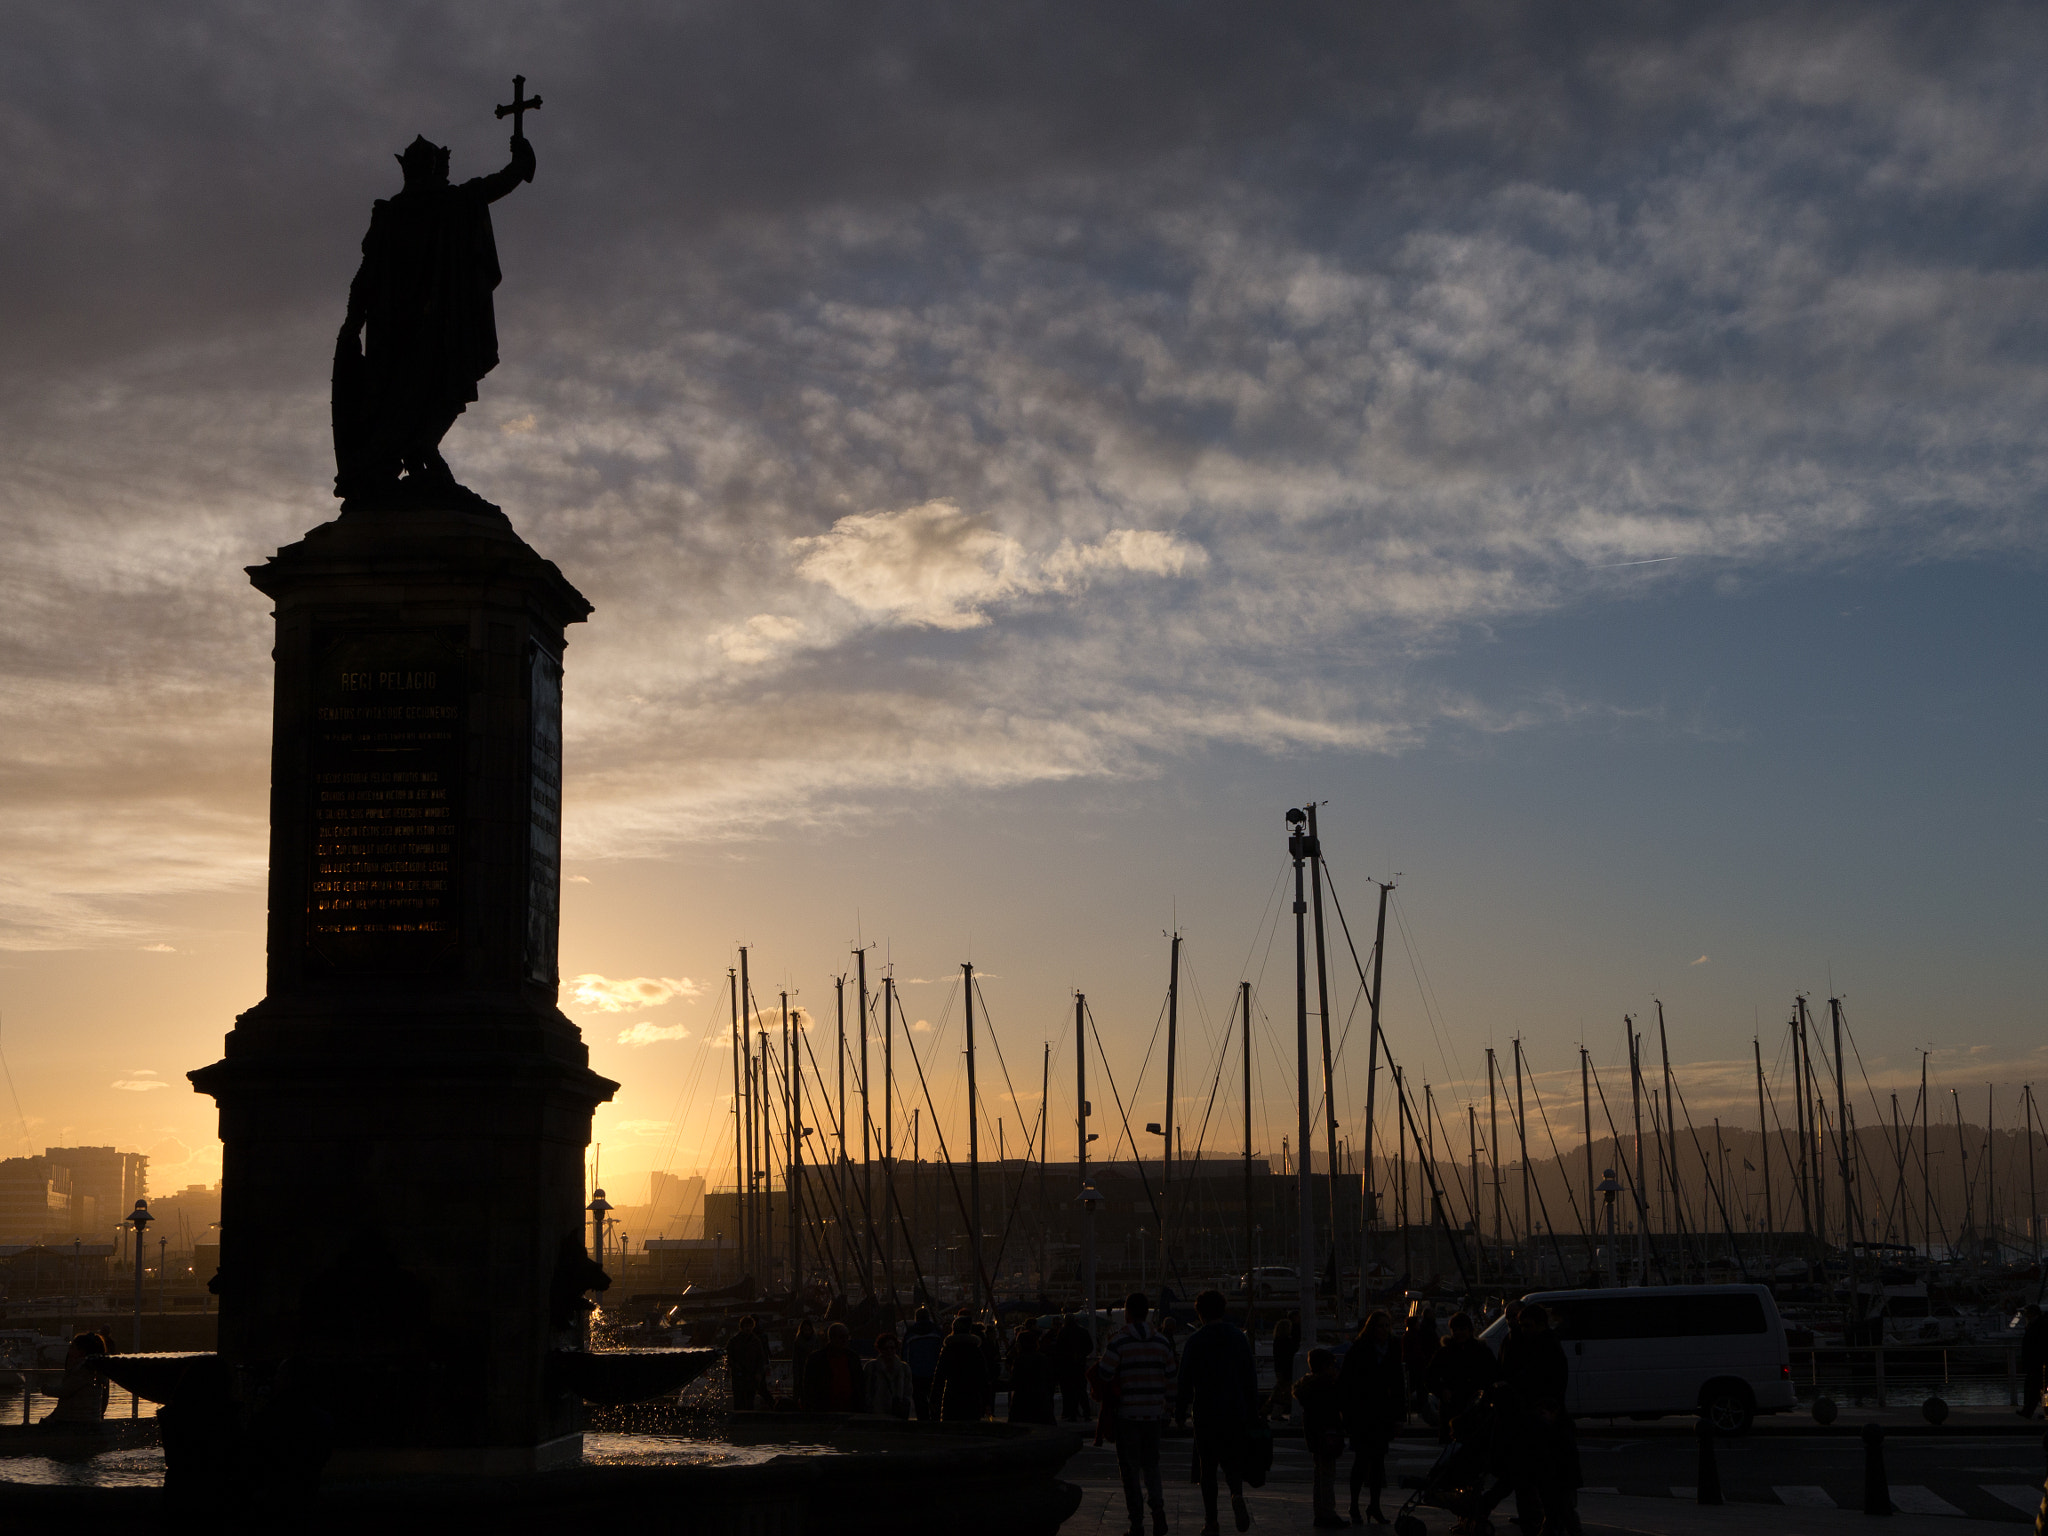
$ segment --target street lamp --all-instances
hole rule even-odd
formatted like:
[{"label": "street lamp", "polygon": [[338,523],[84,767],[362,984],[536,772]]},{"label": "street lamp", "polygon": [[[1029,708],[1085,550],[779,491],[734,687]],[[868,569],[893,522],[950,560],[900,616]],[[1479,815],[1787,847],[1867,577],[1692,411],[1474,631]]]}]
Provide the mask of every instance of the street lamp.
[{"label": "street lamp", "polygon": [[1603,1169],[1603,1179],[1596,1187],[1602,1198],[1608,1237],[1608,1265],[1610,1273],[1610,1283],[1618,1283],[1618,1273],[1616,1267],[1616,1237],[1617,1199],[1622,1187],[1616,1178],[1614,1168]]},{"label": "street lamp", "polygon": [[1095,1214],[1103,1199],[1092,1183],[1084,1183],[1077,1198],[1084,1215],[1082,1270],[1083,1299],[1088,1321],[1087,1325],[1092,1349],[1097,1339],[1096,1290]]},{"label": "street lamp", "polygon": [[594,1191],[593,1198],[586,1208],[591,1216],[591,1257],[601,1266],[603,1262],[603,1240],[605,1215],[613,1208],[606,1199],[604,1190],[600,1187]]},{"label": "street lamp", "polygon": [[133,1227],[135,1256],[134,1320],[132,1349],[139,1352],[142,1344],[143,1278],[144,1274],[144,1231],[154,1218],[148,1210],[144,1199],[138,1198],[124,1225]]}]

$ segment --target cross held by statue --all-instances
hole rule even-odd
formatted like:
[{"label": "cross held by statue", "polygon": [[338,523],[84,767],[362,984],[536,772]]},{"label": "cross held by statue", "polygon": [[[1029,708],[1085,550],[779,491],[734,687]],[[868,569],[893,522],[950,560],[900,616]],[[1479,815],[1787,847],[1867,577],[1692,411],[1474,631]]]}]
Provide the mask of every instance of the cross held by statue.
[{"label": "cross held by statue", "polygon": [[537,95],[530,97],[524,95],[525,76],[514,75],[514,101],[508,105],[502,104],[495,106],[495,116],[501,119],[508,115],[514,118],[514,138],[523,138],[523,113],[527,110],[540,109],[543,100]]}]

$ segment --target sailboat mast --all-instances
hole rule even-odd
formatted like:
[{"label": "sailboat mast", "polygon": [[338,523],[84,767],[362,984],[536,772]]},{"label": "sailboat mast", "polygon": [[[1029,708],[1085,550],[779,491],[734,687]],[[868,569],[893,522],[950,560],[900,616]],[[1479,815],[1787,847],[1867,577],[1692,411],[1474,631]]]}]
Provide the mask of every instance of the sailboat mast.
[{"label": "sailboat mast", "polygon": [[838,1185],[841,1243],[845,1274],[850,1279],[856,1270],[854,1225],[852,1220],[846,1086],[847,1049],[845,1027],[845,978],[843,974],[835,978],[835,1003],[837,1047],[835,1072],[839,1129]]},{"label": "sailboat mast", "polygon": [[896,1199],[895,1164],[893,1149],[893,1064],[894,996],[893,964],[883,978],[883,1005],[884,1021],[882,1102],[882,1147],[884,1184],[882,1229],[883,1269],[886,1284],[894,1296],[895,1232],[887,1217],[887,1212]]},{"label": "sailboat mast", "polygon": [[[1382,996],[1385,925],[1389,893],[1394,888],[1391,882],[1379,882],[1378,914],[1373,954],[1373,975],[1369,1003],[1369,1035],[1365,1117],[1364,1182],[1362,1192],[1362,1230],[1368,1232],[1378,1213],[1376,1150],[1376,1081],[1382,1038]],[[1365,1269],[1371,1258],[1369,1250],[1362,1245],[1360,1314],[1366,1315]],[[1398,1205],[1406,1210],[1405,1163]],[[1397,1142],[1401,1136],[1402,1117],[1397,1108]]]},{"label": "sailboat mast", "polygon": [[1496,1064],[1494,1047],[1488,1046],[1486,1050],[1488,1100],[1489,1104],[1489,1173],[1488,1182],[1492,1194],[1493,1234],[1495,1248],[1497,1255],[1504,1245],[1502,1213],[1500,1171],[1498,1165]]},{"label": "sailboat mast", "polygon": [[1668,1172],[1672,1206],[1678,1241],[1678,1253],[1681,1282],[1686,1278],[1687,1225],[1684,1202],[1677,1164],[1676,1123],[1677,1105],[1673,1089],[1668,1047],[1668,1037],[1661,1000],[1654,998],[1659,1028],[1661,1065],[1663,1078],[1663,1135],[1660,1146]]},{"label": "sailboat mast", "polygon": [[1856,1262],[1854,1193],[1850,1162],[1850,1124],[1846,1103],[1846,1074],[1842,1040],[1842,1013],[1838,996],[1828,998],[1832,1034],[1837,1107],[1837,1132],[1842,1192],[1842,1216],[1851,1316],[1855,1316],[1859,1296]]},{"label": "sailboat mast", "polygon": [[1403,1276],[1412,1272],[1410,1237],[1409,1181],[1407,1163],[1407,1116],[1405,1112],[1405,1090],[1402,1067],[1389,1063],[1396,1096],[1397,1157],[1396,1161],[1397,1189],[1395,1205],[1395,1219],[1400,1234]]},{"label": "sailboat mast", "polygon": [[1526,1245],[1533,1261],[1538,1252],[1533,1235],[1530,1175],[1523,1082],[1523,1059],[1521,1042],[1518,1034],[1513,1040],[1515,1077],[1516,1115],[1521,1166],[1522,1220],[1521,1243]]},{"label": "sailboat mast", "polygon": [[1796,1178],[1801,1211],[1802,1233],[1807,1242],[1806,1255],[1810,1261],[1814,1222],[1810,1190],[1808,1159],[1804,1008],[1800,999],[1790,1023],[1792,1036],[1795,1114],[1798,1155]]},{"label": "sailboat mast", "polygon": [[1304,866],[1312,846],[1304,811],[1294,810],[1288,813],[1289,834],[1288,847],[1294,874],[1294,898],[1297,1023],[1297,1097],[1296,1182],[1298,1194],[1297,1289],[1300,1302],[1300,1346],[1305,1350],[1317,1344],[1315,1293],[1316,1263],[1312,1182],[1310,1177],[1311,1117],[1308,1017],[1307,933],[1307,906]]},{"label": "sailboat mast", "polygon": [[1160,1271],[1163,1283],[1169,1271],[1169,1225],[1172,1207],[1168,1198],[1173,1170],[1175,1127],[1175,1075],[1177,1056],[1177,1001],[1181,943],[1181,936],[1177,929],[1171,936],[1169,983],[1167,998],[1166,1093],[1162,1123],[1164,1147],[1162,1157],[1160,1242]]},{"label": "sailboat mast", "polygon": [[1640,1037],[1634,1029],[1632,1016],[1625,1015],[1630,1066],[1635,1162],[1634,1196],[1637,1210],[1638,1261],[1643,1285],[1649,1285],[1649,1210],[1645,1179],[1641,1114],[1642,1078],[1640,1056]]},{"label": "sailboat mast", "polygon": [[[1583,1148],[1587,1201],[1587,1218],[1597,1236],[1598,1206],[1595,1200],[1597,1189],[1593,1176],[1594,1161],[1588,1050],[1582,1043],[1579,1048],[1581,1064],[1583,1129]],[[1592,1254],[1588,1252],[1588,1269],[1592,1270]],[[1609,1254],[1610,1271],[1614,1256]]]},{"label": "sailboat mast", "polygon": [[795,1049],[786,989],[780,993],[787,1104],[785,1118],[787,1149],[785,1160],[785,1198],[788,1209],[788,1249],[793,1291],[800,1296],[804,1285],[801,1246],[800,1189],[802,1158],[800,1067]]},{"label": "sailboat mast", "polygon": [[861,1114],[861,1157],[859,1176],[863,1216],[859,1266],[864,1294],[873,1296],[874,1233],[873,1218],[870,1077],[868,1050],[869,1023],[868,992],[865,970],[865,947],[856,950],[857,970],[858,1095]]},{"label": "sailboat mast", "polygon": [[1774,1250],[1770,1240],[1773,1233],[1775,1220],[1770,1171],[1770,1146],[1769,1119],[1766,1112],[1765,1083],[1761,1062],[1760,1037],[1753,1035],[1753,1050],[1755,1062],[1760,1135],[1763,1162],[1762,1167],[1765,1249],[1768,1255]]},{"label": "sailboat mast", "polygon": [[[967,1084],[969,1147],[970,1222],[972,1229],[970,1246],[974,1265],[972,1286],[978,1292],[982,1287],[982,1268],[983,1248],[978,1147],[978,1102],[976,1080],[976,1057],[973,968],[971,963],[963,963],[963,982],[965,998]],[[987,1304],[992,1314],[994,1302],[992,1284],[988,1287]]]},{"label": "sailboat mast", "polygon": [[758,1270],[764,1267],[759,1249],[756,1189],[757,1175],[755,1068],[748,1033],[752,1009],[748,947],[739,948],[739,1012],[736,1045],[744,1060],[743,1082],[745,1090],[745,1167],[741,1222],[746,1253],[743,1273],[749,1264]]},{"label": "sailboat mast", "polygon": [[1475,1245],[1477,1257],[1475,1263],[1476,1276],[1483,1284],[1485,1272],[1485,1252],[1484,1230],[1478,1202],[1479,1179],[1477,1154],[1476,1105],[1468,1102],[1468,1167],[1472,1197],[1472,1224],[1477,1241]]},{"label": "sailboat mast", "polygon": [[1038,1128],[1039,1175],[1040,1279],[1041,1294],[1049,1288],[1049,1201],[1047,1183],[1049,1148],[1049,1080],[1050,1043],[1043,1042],[1040,1124]]},{"label": "sailboat mast", "polygon": [[1239,983],[1239,1001],[1242,1017],[1244,1238],[1244,1251],[1247,1280],[1245,1332],[1248,1338],[1254,1336],[1257,1284],[1254,1226],[1252,1143],[1251,983],[1246,980]]},{"label": "sailboat mast", "polygon": [[1086,1090],[1085,994],[1077,990],[1075,994],[1075,1020],[1077,1103],[1077,1167],[1083,1213],[1082,1291],[1091,1346],[1097,1335],[1095,1280],[1095,1202],[1088,1174],[1088,1141],[1087,1122],[1091,1109]]},{"label": "sailboat mast", "polygon": [[743,1132],[744,1100],[742,1088],[743,1057],[739,1018],[739,987],[736,969],[729,968],[728,973],[732,1021],[733,1115],[735,1166],[735,1187],[734,1232],[739,1271],[743,1274],[747,1271],[744,1219],[746,1176]]},{"label": "sailboat mast", "polygon": [[[1343,1296],[1340,1258],[1344,1245],[1338,1242],[1338,1180],[1337,1134],[1339,1123],[1334,1093],[1322,898],[1322,871],[1316,801],[1306,801],[1308,823],[1314,941],[1323,1084],[1323,1103],[1326,1137],[1326,1184],[1332,1245],[1333,1322],[1341,1333],[1343,1314]],[[1312,1161],[1306,1139],[1302,1148],[1304,1179],[1308,1176]]]}]

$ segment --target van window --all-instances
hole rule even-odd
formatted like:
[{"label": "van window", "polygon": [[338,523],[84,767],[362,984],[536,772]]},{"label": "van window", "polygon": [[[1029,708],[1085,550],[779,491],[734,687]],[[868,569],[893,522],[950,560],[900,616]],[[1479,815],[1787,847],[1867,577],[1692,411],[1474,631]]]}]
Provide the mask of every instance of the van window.
[{"label": "van window", "polygon": [[1611,1294],[1600,1298],[1577,1298],[1546,1303],[1556,1335],[1563,1340],[1601,1340],[1761,1334],[1768,1330],[1760,1299],[1753,1294],[1620,1296]]}]

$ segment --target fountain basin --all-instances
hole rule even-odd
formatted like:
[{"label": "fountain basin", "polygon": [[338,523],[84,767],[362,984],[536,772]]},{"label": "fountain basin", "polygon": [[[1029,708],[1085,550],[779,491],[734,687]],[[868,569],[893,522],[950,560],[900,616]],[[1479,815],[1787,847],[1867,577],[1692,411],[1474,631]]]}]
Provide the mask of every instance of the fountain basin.
[{"label": "fountain basin", "polygon": [[[988,1423],[905,1423],[859,1415],[745,1413],[733,1415],[730,1439],[760,1451],[785,1443],[795,1451],[748,1464],[584,1465],[509,1477],[412,1477],[322,1486],[310,1501],[245,1512],[302,1536],[381,1529],[434,1531],[479,1528],[512,1533],[552,1533],[601,1520],[642,1518],[677,1536],[890,1536],[909,1529],[938,1536],[1051,1536],[1080,1503],[1080,1489],[1057,1475],[1081,1441],[1069,1428]],[[136,1487],[61,1487],[0,1483],[0,1529],[52,1527],[83,1536],[163,1530],[162,1490]]]}]

